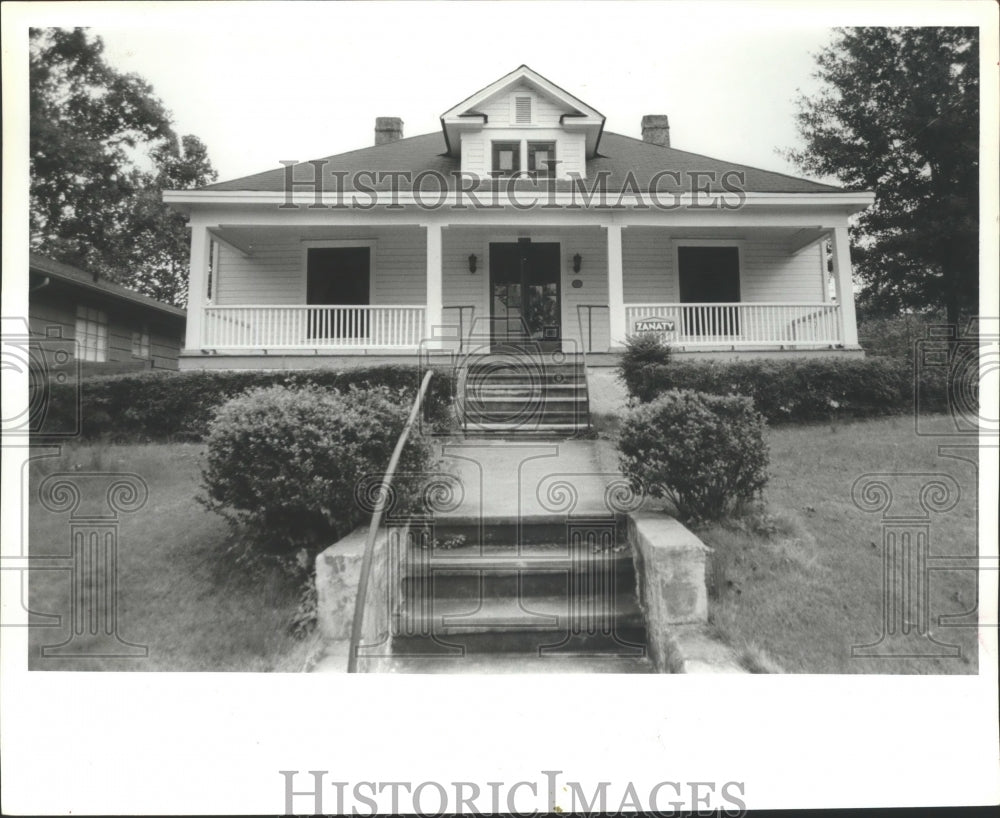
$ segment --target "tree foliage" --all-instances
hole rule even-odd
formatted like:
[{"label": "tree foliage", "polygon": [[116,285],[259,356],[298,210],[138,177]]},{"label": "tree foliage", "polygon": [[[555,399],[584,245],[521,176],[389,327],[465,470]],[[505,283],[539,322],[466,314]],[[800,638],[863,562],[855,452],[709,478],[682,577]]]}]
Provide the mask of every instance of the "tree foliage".
[{"label": "tree foliage", "polygon": [[824,85],[814,97],[799,96],[798,127],[807,147],[787,154],[806,172],[832,176],[851,188],[874,190],[876,203],[861,215],[852,229],[855,268],[863,284],[858,303],[872,314],[890,314],[906,309],[945,309],[950,322],[957,322],[962,313],[975,311],[978,303],[979,46],[976,28],[868,28],[838,29],[833,42],[816,56],[816,76]]},{"label": "tree foliage", "polygon": [[146,81],[134,74],[123,74],[106,63],[102,40],[78,29],[33,29],[30,33],[30,239],[32,249],[134,288],[153,297],[182,306],[186,303],[188,240],[185,218],[162,203],[162,190],[198,187],[216,179],[204,144],[194,136],[177,137],[169,114]]}]

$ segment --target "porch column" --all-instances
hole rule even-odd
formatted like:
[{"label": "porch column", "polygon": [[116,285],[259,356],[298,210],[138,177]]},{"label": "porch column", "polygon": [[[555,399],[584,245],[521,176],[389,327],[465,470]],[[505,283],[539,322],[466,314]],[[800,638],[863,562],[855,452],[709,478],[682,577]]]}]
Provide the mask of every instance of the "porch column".
[{"label": "porch column", "polygon": [[845,347],[858,347],[858,338],[848,231],[846,226],[834,228],[831,232],[831,241],[833,252],[833,266],[835,277],[835,288],[842,319],[843,341]]},{"label": "porch column", "polygon": [[426,229],[426,340],[429,348],[439,348],[441,341],[435,333],[439,334],[443,321],[442,224],[427,224]]},{"label": "porch column", "polygon": [[617,224],[605,225],[607,233],[609,320],[609,327],[610,347],[614,349],[623,347],[627,332],[624,298],[622,249],[622,226]]},{"label": "porch column", "polygon": [[210,248],[211,244],[207,225],[199,222],[190,222],[191,235],[190,266],[186,325],[185,348],[188,352],[200,352],[203,347],[204,310],[206,299],[207,275]]}]

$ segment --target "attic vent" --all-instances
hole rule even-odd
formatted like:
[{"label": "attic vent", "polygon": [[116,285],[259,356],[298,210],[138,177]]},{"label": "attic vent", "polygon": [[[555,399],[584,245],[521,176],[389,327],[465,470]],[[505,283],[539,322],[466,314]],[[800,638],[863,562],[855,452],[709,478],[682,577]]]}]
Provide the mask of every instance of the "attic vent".
[{"label": "attic vent", "polygon": [[532,120],[531,97],[525,96],[517,96],[515,99],[515,124],[530,124]]}]

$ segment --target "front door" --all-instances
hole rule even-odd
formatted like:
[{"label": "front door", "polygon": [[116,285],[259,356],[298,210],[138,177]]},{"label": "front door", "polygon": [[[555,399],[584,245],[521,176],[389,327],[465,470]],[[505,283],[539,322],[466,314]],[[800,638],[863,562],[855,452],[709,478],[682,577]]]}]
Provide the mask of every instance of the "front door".
[{"label": "front door", "polygon": [[557,351],[561,348],[560,247],[559,243],[533,243],[526,238],[514,243],[490,243],[491,339],[493,347],[527,342],[542,350]]}]

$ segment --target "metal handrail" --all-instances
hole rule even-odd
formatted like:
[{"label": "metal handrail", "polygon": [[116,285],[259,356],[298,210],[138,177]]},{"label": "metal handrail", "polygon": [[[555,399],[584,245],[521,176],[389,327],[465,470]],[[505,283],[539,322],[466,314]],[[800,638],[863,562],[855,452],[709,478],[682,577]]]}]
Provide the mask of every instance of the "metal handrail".
[{"label": "metal handrail", "polygon": [[466,309],[470,310],[470,326],[471,328],[475,312],[475,305],[444,305],[441,310],[450,309],[455,309],[459,310],[459,352],[463,352],[465,339],[464,330],[464,312]]},{"label": "metal handrail", "polygon": [[388,500],[393,479],[400,457],[408,439],[412,427],[420,410],[433,374],[433,370],[428,370],[424,377],[407,421],[394,449],[384,478],[379,488],[379,492],[365,544],[358,589],[353,617],[347,669],[347,673],[355,673],[357,669],[357,653],[360,640],[375,540],[377,536]]},{"label": "metal handrail", "polygon": [[[605,304],[577,304],[577,310],[578,326],[580,331],[581,345],[583,348],[585,366],[586,364],[586,356],[587,352],[592,352],[592,310],[596,308],[603,309],[609,309],[609,305]],[[583,343],[583,331],[582,316],[581,309],[588,309],[588,323],[587,342],[585,346]]]}]

